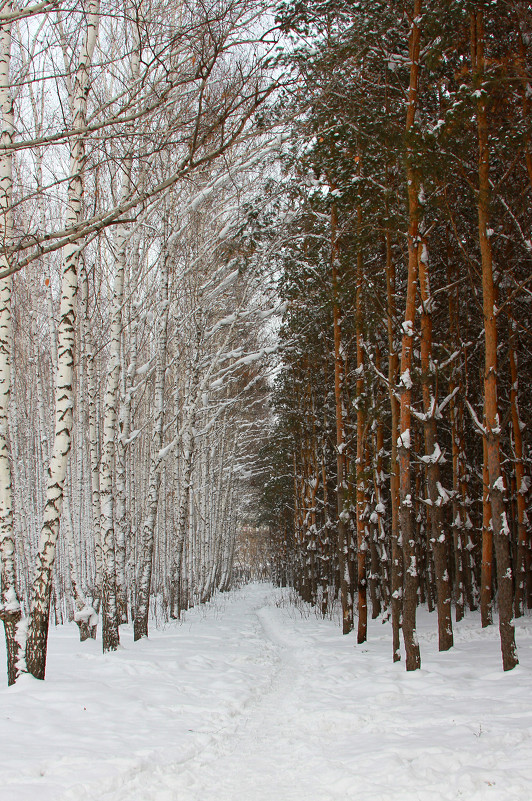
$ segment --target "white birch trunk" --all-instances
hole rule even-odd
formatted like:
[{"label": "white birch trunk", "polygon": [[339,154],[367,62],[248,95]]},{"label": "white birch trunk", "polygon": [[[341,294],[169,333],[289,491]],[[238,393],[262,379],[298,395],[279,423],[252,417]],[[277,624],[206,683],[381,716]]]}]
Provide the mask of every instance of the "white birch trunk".
[{"label": "white birch trunk", "polygon": [[[182,452],[181,469],[176,477],[179,503],[176,527],[176,543],[172,561],[170,579],[170,612],[172,617],[179,617],[181,612],[184,593],[181,580],[183,573],[181,565],[189,517],[191,481],[195,444],[194,429],[196,420],[197,394],[199,375],[197,364],[197,353],[195,350],[192,362],[193,373],[189,393],[189,401],[186,405],[182,430],[178,433],[182,439]],[[178,394],[176,390],[176,398]]]},{"label": "white birch trunk", "polygon": [[[118,511],[120,522],[115,535],[115,514],[114,501],[115,467],[120,433],[117,429],[118,417],[119,388],[121,368],[124,286],[125,282],[126,252],[129,236],[127,224],[122,223],[117,227],[114,240],[115,264],[109,362],[104,408],[102,458],[100,468],[100,482],[102,569],[101,585],[102,591],[102,635],[104,652],[117,649],[119,642],[119,622],[127,622],[127,609],[125,579],[125,570],[124,483],[123,439],[120,445],[120,507]],[[121,204],[130,198],[131,188],[132,160],[129,156],[123,163]],[[139,74],[139,55],[138,46],[134,46],[132,60],[131,83],[133,87]]]},{"label": "white birch trunk", "polygon": [[81,589],[79,563],[74,534],[74,529],[71,511],[67,495],[65,498],[65,508],[63,513],[65,520],[64,526],[68,548],[71,590],[75,608],[74,619],[79,629],[80,637],[80,641],[86,641],[91,635],[91,629],[94,624],[95,613],[93,609],[87,602]]},{"label": "white birch trunk", "polygon": [[[113,293],[109,364],[105,394],[104,407],[102,454],[100,469],[100,492],[102,559],[101,594],[102,598],[102,636],[104,652],[117,649],[119,642],[117,599],[116,554],[114,519],[115,442],[117,431],[117,410],[121,360],[122,319],[127,241],[128,233],[125,225],[121,225],[116,229],[115,242],[115,272]],[[129,196],[131,181],[131,160],[127,160],[125,167],[121,195],[123,200]]]},{"label": "white birch trunk", "polygon": [[[225,514],[230,491],[232,470],[234,461],[234,449],[228,460],[226,460],[226,420],[224,415],[219,428],[219,433],[213,435],[217,438],[218,453],[213,454],[211,476],[208,489],[209,495],[213,495],[210,507],[210,526],[208,572],[208,579],[205,592],[207,598],[211,597],[217,587],[217,578],[220,574],[220,559],[224,534]],[[224,487],[224,472],[229,472],[229,479]],[[210,489],[214,485],[214,494]],[[208,491],[206,486],[204,492]]]},{"label": "white birch trunk", "polygon": [[[26,669],[37,678],[44,679],[45,673],[48,629],[53,572],[62,505],[67,464],[71,446],[71,434],[73,418],[74,388],[73,384],[76,317],[77,276],[80,246],[69,244],[65,246],[58,331],[57,335],[58,365],[55,398],[55,424],[54,439],[48,472],[47,491],[39,549],[36,558],[36,566],[26,648]],[[97,36],[98,26],[99,0],[91,0],[87,20],[87,29],[80,55],[74,86],[73,111],[73,129],[82,129],[86,122],[86,102],[89,89],[89,70]],[[66,222],[67,227],[75,225],[81,220],[83,191],[82,177],[85,157],[84,152],[84,140],[82,136],[73,139],[71,147],[70,168]]]},{"label": "white birch trunk", "polygon": [[127,577],[126,573],[127,557],[126,541],[129,537],[130,531],[127,514],[127,479],[126,460],[131,424],[131,410],[133,394],[133,383],[137,366],[137,330],[138,322],[136,312],[129,324],[130,338],[130,357],[129,370],[125,370],[125,344],[123,344],[121,353],[122,365],[121,372],[125,385],[119,414],[118,427],[118,435],[116,443],[116,502],[115,517],[116,539],[117,580],[117,610],[120,623],[127,623]]},{"label": "white birch trunk", "polygon": [[[12,276],[0,279],[0,538],[1,582],[0,615],[4,622],[7,654],[8,684],[14,684],[18,674],[17,660],[19,647],[16,636],[16,628],[21,615],[21,610],[17,592],[15,558],[15,540],[13,518],[13,498],[8,436],[9,428],[8,418],[11,387],[11,342],[12,338],[11,301]],[[11,24],[6,22],[0,29],[0,87],[1,143],[6,148],[12,143],[14,130],[13,117],[13,102],[10,88]],[[0,270],[4,271],[12,265],[6,251],[12,240],[13,219],[12,204],[13,177],[12,172],[12,154],[8,149],[0,158],[0,239],[3,249],[0,254]],[[13,10],[10,2],[3,6],[7,14]]]},{"label": "white birch trunk", "polygon": [[[84,360],[87,373],[87,408],[91,486],[91,503],[95,561],[94,594],[92,605],[97,613],[100,606],[99,587],[102,565],[102,554],[100,524],[100,488],[99,479],[100,449],[96,409],[97,405],[95,371],[95,357],[91,337],[88,331],[89,308],[88,303],[88,277],[84,271],[81,283],[81,294],[82,310],[81,321],[82,341],[79,346],[84,350],[85,356]],[[92,630],[92,637],[96,635],[96,624]]]},{"label": "white birch trunk", "polygon": [[157,341],[157,361],[154,394],[154,419],[151,443],[151,455],[149,473],[147,510],[143,526],[137,580],[137,598],[135,608],[134,635],[135,640],[148,636],[148,623],[154,544],[154,534],[159,495],[160,479],[160,453],[163,441],[165,372],[166,368],[168,319],[169,313],[168,288],[168,265],[169,257],[166,252],[161,262],[159,320],[159,327]]}]

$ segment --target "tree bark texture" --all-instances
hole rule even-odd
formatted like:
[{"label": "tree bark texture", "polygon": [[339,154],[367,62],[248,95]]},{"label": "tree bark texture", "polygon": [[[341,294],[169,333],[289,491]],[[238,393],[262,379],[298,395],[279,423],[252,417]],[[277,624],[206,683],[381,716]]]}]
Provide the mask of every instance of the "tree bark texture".
[{"label": "tree bark texture", "polygon": [[485,64],[484,47],[484,18],[482,9],[472,15],[471,22],[472,59],[475,81],[478,86],[477,116],[479,189],[478,194],[478,226],[482,273],[482,297],[483,301],[485,357],[484,372],[484,416],[487,468],[497,569],[499,624],[503,665],[504,670],[510,670],[518,663],[513,622],[513,580],[510,555],[509,530],[504,503],[504,487],[500,459],[500,426],[498,412],[497,353],[497,315],[493,274],[493,262],[489,231],[490,193],[489,139],[486,101],[483,86]]},{"label": "tree bark texture", "polygon": [[[57,335],[58,365],[55,398],[55,414],[54,439],[48,472],[46,499],[32,591],[32,600],[26,647],[26,668],[35,678],[44,679],[45,674],[48,630],[54,562],[61,514],[68,457],[70,452],[74,397],[74,352],[76,317],[77,274],[80,250],[78,244],[67,244],[64,249],[59,322]],[[86,121],[86,105],[89,88],[89,69],[97,37],[99,6],[98,0],[92,0],[87,17],[87,28],[80,54],[74,87],[73,108],[73,129],[83,129]],[[84,137],[73,138],[71,149],[67,212],[67,225],[76,225],[81,219],[82,211],[84,151]]]}]

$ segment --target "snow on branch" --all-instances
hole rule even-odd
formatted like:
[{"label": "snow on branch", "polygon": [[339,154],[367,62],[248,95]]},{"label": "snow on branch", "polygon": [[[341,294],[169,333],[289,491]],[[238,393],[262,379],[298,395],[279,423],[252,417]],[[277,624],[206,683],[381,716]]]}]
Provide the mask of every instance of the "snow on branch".
[{"label": "snow on branch", "polygon": [[465,403],[469,411],[473,421],[479,433],[486,437],[487,432],[485,427],[481,424],[475,411],[472,407],[466,397],[465,399]]}]

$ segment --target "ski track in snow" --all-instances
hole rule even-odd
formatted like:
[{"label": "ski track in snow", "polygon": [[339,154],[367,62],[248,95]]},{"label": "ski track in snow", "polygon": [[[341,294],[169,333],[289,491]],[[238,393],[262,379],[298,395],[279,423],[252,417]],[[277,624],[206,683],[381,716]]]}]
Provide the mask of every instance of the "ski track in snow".
[{"label": "ski track in snow", "polygon": [[511,673],[502,673],[497,627],[482,630],[476,613],[455,626],[455,647],[444,655],[437,652],[436,615],[420,612],[419,634],[422,653],[422,670],[407,675],[403,663],[391,664],[391,627],[378,620],[370,623],[368,643],[356,647],[354,634],[342,638],[337,623],[318,619],[312,610],[290,606],[287,592],[267,585],[250,585],[187,613],[183,623],[171,623],[145,641],[133,644],[129,626],[122,633],[123,647],[115,654],[101,655],[99,643],[78,643],[75,624],[51,630],[46,682],[25,677],[13,688],[1,689],[0,720],[0,797],[15,801],[183,801],[356,801],[529,801],[532,796],[532,617],[517,620],[517,640],[521,664]]}]

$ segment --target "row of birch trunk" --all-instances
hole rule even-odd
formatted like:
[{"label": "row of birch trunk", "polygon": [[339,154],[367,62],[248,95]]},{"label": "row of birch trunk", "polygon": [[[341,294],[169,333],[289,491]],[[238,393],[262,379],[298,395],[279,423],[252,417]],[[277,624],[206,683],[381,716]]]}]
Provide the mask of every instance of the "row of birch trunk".
[{"label": "row of birch trunk", "polygon": [[[93,264],[93,276],[81,269],[80,307],[74,332],[77,366],[73,369],[69,459],[65,458],[60,535],[49,571],[49,596],[44,603],[57,622],[76,620],[82,640],[95,635],[99,619],[104,651],[119,647],[119,625],[132,622],[135,639],[146,636],[153,614],[168,619],[195,604],[208,601],[216,591],[229,589],[246,481],[241,478],[251,434],[246,430],[247,405],[265,393],[257,388],[264,349],[256,343],[257,275],[240,276],[234,260],[222,257],[213,275],[212,250],[205,264],[200,231],[213,206],[200,213],[196,208],[189,235],[195,239],[184,248],[169,233],[171,221],[164,222],[160,250],[154,237],[142,255],[138,236],[130,239],[125,267],[113,261],[112,295],[100,296],[96,284],[105,274],[105,265]],[[33,315],[33,329],[24,330],[24,312],[34,290],[19,278],[12,305],[17,324],[10,351],[17,367],[11,389],[9,440],[14,446],[11,475],[14,487],[13,552],[17,609],[30,610],[35,595],[35,561],[40,564],[39,530],[45,526],[38,513],[48,494],[46,468],[53,432],[49,415],[55,375],[48,348],[49,328],[46,305]],[[20,610],[14,624],[14,658],[18,659],[11,676],[25,669],[18,653]],[[247,427],[258,426],[261,414],[251,414]],[[26,669],[43,679],[45,660],[41,672],[31,663]],[[42,292],[32,301],[37,308]]]},{"label": "row of birch trunk", "polygon": [[[22,5],[4,1],[0,10],[0,214],[2,229],[0,263],[0,497],[1,614],[6,634],[9,684],[23,671],[41,679],[45,676],[49,621],[76,620],[82,640],[95,635],[100,622],[104,652],[118,648],[121,624],[134,620],[134,639],[146,636],[153,614],[178,617],[184,609],[231,586],[238,523],[246,490],[243,466],[249,447],[249,434],[262,414],[261,366],[266,353],[259,340],[266,296],[257,267],[237,236],[246,223],[241,210],[262,178],[256,160],[275,145],[275,136],[250,139],[248,122],[272,89],[263,81],[260,52],[245,53],[257,9],[240,1],[202,10],[194,4],[90,3]],[[259,405],[247,412],[252,397]]]}]

